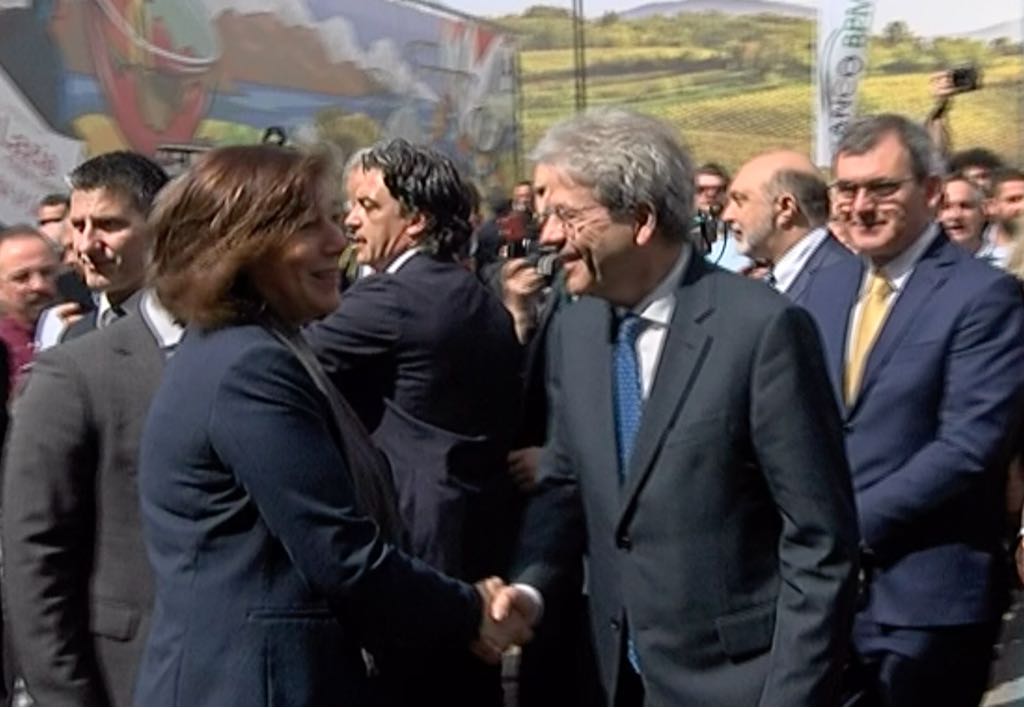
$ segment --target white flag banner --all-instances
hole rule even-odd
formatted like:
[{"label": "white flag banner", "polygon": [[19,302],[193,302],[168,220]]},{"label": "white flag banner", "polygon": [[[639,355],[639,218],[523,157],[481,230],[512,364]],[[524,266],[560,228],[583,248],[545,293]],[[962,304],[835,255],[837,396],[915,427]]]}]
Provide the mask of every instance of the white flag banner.
[{"label": "white flag banner", "polygon": [[3,69],[0,66],[0,223],[11,224],[23,222],[34,223],[36,204],[47,193],[68,191],[63,178],[81,161],[84,152],[84,143],[61,135],[51,130],[38,115]]},{"label": "white flag banner", "polygon": [[821,0],[819,8],[817,54],[815,78],[816,98],[816,129],[815,154],[817,165],[824,167],[830,166],[835,146],[855,114],[859,82],[867,68],[867,49],[872,23],[875,0]]}]

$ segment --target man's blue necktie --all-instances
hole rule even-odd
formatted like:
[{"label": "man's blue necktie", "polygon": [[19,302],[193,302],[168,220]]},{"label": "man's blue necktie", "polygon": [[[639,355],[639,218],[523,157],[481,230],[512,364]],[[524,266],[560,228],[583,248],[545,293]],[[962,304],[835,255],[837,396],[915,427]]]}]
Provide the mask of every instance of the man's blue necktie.
[{"label": "man's blue necktie", "polygon": [[[615,345],[613,367],[616,439],[618,448],[619,476],[620,484],[624,482],[628,473],[628,467],[643,409],[643,393],[636,345],[637,339],[645,324],[644,320],[634,313],[626,313],[619,319]],[[640,663],[632,637],[627,636],[627,657],[635,672],[640,673]]]},{"label": "man's blue necktie", "polygon": [[636,342],[645,322],[635,313],[626,313],[619,320],[614,351],[613,367],[616,441],[618,448],[619,476],[621,483],[627,476],[629,462],[640,423],[643,405],[642,389]]}]

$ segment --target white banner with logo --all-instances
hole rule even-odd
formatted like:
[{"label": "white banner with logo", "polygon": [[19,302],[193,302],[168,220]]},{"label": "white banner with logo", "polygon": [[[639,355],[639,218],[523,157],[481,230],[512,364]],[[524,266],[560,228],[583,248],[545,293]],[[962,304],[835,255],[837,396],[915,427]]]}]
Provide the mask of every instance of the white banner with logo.
[{"label": "white banner with logo", "polygon": [[817,49],[815,79],[816,107],[815,157],[818,166],[830,166],[835,147],[849,123],[855,116],[858,89],[859,83],[867,68],[867,47],[872,25],[875,0],[821,0],[819,8]]},{"label": "white banner with logo", "polygon": [[63,178],[83,159],[84,143],[58,134],[46,125],[4,70],[0,66],[0,224],[35,223],[35,206],[41,198],[50,192],[66,192],[68,188]]}]

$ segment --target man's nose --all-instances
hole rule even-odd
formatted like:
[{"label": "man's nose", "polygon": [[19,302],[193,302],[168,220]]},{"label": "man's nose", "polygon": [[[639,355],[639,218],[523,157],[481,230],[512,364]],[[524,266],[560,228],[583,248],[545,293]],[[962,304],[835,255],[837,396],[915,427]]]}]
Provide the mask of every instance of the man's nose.
[{"label": "man's nose", "polygon": [[866,189],[860,188],[857,191],[852,200],[852,211],[857,212],[862,212],[873,211],[877,205],[877,201],[872,195],[871,197]]},{"label": "man's nose", "polygon": [[564,230],[558,218],[549,214],[541,214],[541,219],[539,240],[542,245],[561,248],[565,242]]}]

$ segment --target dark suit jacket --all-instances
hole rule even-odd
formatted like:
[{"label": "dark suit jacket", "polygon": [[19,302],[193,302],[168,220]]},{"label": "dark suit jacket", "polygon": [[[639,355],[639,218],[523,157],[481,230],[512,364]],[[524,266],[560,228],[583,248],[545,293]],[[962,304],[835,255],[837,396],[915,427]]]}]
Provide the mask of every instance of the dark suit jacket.
[{"label": "dark suit jacket", "polygon": [[[1020,288],[1014,279],[969,255],[941,234],[921,258],[891,310],[866,363],[861,391],[852,408],[845,410],[846,446],[851,466],[863,539],[876,558],[866,615],[878,623],[906,627],[941,626],[990,621],[997,616],[1001,574],[1000,535],[1009,433],[1019,414],[1024,386],[1024,310]],[[835,397],[841,401],[849,318],[863,281],[864,264],[857,258],[824,270],[808,297],[808,306],[822,330]]]},{"label": "dark suit jacket", "polygon": [[143,420],[164,368],[164,356],[133,301],[128,316],[103,331],[45,351],[34,360],[25,390],[16,401],[4,468],[3,495],[4,591],[13,646],[30,693],[40,705],[128,705],[150,614],[153,582],[143,546],[136,486],[137,454]]},{"label": "dark suit jacket", "polygon": [[541,489],[528,509],[517,579],[550,593],[586,547],[592,620],[600,672],[608,696],[615,696],[627,626],[638,652],[648,703],[694,705],[813,704],[833,701],[852,611],[857,534],[848,469],[843,455],[841,432],[814,326],[808,315],[758,283],[727,273],[694,256],[676,291],[677,300],[650,397],[646,402],[625,485],[619,487],[612,398],[613,313],[608,303],[586,297],[559,313],[552,336],[552,437],[545,451]]},{"label": "dark suit jacket", "polygon": [[520,400],[520,350],[510,316],[500,301],[469,272],[457,264],[418,253],[394,274],[381,273],[359,281],[345,293],[340,308],[308,331],[309,341],[336,387],[349,400],[390,461],[412,553],[454,577],[473,579],[506,572],[518,518],[508,513],[517,494],[506,472],[506,456],[515,432]]},{"label": "dark suit jacket", "polygon": [[144,429],[140,465],[140,486],[146,543],[155,573],[157,591],[151,631],[139,672],[135,700],[143,705],[346,705],[365,702],[366,673],[360,647],[402,642],[412,646],[465,646],[477,635],[481,605],[474,588],[445,577],[384,543],[376,525],[358,510],[341,447],[361,430],[339,430],[328,401],[291,351],[260,326],[244,324],[203,334],[189,330],[169,365]]},{"label": "dark suit jacket", "polygon": [[856,256],[848,250],[829,233],[808,259],[792,284],[785,294],[795,303],[802,306],[806,304],[808,295],[812,285],[823,269],[843,260],[856,260]]}]

